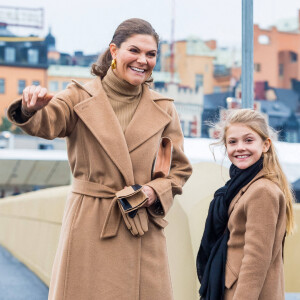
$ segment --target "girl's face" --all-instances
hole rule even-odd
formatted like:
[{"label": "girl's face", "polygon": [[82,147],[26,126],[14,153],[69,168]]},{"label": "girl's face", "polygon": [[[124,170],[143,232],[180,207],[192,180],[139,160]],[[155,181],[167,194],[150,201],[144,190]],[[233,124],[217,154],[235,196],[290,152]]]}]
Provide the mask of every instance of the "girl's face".
[{"label": "girl's face", "polygon": [[240,169],[246,169],[255,163],[259,160],[263,152],[267,152],[270,146],[270,142],[271,142],[269,138],[265,141],[254,131],[247,126],[243,124],[239,123],[235,123],[230,125],[226,133],[226,147],[228,156],[230,160],[234,165]]},{"label": "girl's face", "polygon": [[121,45],[119,49],[115,44],[111,44],[110,47],[111,54],[113,59],[116,59],[116,68],[114,71],[117,76],[135,86],[139,85],[146,81],[151,75],[153,69],[156,63],[157,49],[157,44],[155,39],[153,36],[144,34],[137,34],[132,36],[125,41]]}]

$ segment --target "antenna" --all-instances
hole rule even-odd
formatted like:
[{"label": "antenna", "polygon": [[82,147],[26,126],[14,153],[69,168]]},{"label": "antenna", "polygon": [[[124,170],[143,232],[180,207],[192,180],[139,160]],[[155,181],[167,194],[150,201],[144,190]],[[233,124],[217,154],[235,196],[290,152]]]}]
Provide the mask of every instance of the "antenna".
[{"label": "antenna", "polygon": [[171,79],[171,83],[174,83],[174,69],[175,71],[174,64],[174,40],[175,22],[175,0],[171,0],[172,2],[172,8],[171,25],[171,35],[170,56],[170,67]]}]

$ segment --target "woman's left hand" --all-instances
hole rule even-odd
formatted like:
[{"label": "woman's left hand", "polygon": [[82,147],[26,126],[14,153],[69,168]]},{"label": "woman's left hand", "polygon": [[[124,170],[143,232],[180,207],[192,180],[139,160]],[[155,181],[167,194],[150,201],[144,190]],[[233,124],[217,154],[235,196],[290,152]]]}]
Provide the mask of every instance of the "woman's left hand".
[{"label": "woman's left hand", "polygon": [[157,197],[157,196],[155,192],[150,186],[144,185],[142,188],[143,192],[147,195],[148,199],[143,206],[144,207],[148,207],[150,206],[156,201]]}]

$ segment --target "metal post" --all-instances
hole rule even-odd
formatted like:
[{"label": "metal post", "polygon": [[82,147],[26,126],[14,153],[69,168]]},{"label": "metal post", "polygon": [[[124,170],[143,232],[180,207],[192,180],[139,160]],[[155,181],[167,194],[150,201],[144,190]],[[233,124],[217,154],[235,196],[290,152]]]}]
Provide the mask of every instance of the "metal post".
[{"label": "metal post", "polygon": [[253,66],[254,68],[253,59],[253,0],[242,0],[242,84],[242,108],[253,108],[254,93],[253,90]]},{"label": "metal post", "polygon": [[170,61],[170,67],[171,79],[171,83],[174,83],[174,74],[175,70],[174,63],[174,39],[175,21],[175,0],[172,0],[172,7],[171,32],[171,38]]}]

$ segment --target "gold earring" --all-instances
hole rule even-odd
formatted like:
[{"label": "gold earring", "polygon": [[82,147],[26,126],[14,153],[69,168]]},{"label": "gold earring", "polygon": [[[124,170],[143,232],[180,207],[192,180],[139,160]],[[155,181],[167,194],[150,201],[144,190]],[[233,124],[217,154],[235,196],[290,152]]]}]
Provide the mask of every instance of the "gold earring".
[{"label": "gold earring", "polygon": [[111,67],[112,69],[116,69],[116,59],[113,59],[111,63]]}]

